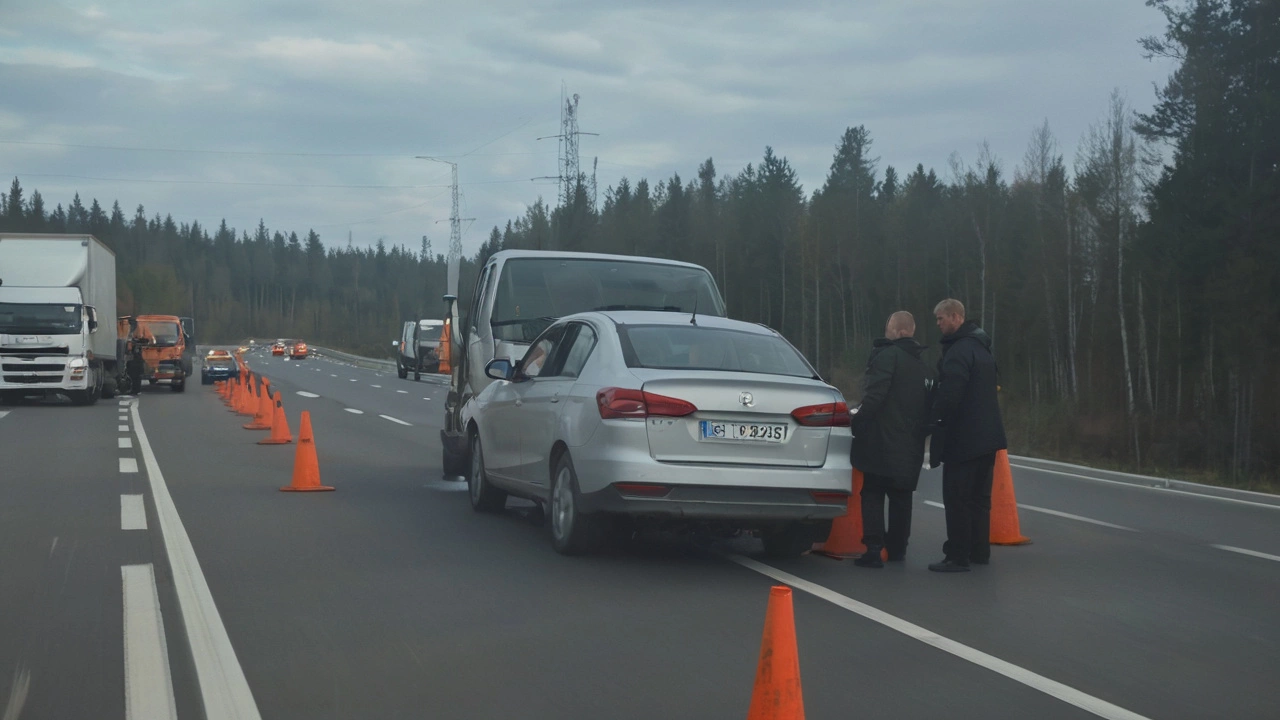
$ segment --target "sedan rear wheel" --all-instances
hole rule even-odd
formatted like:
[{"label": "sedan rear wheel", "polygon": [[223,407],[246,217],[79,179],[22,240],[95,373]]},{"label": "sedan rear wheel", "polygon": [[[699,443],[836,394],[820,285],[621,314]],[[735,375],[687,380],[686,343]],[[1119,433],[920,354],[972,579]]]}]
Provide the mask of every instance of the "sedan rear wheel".
[{"label": "sedan rear wheel", "polygon": [[506,492],[492,486],[488,481],[483,456],[482,445],[478,432],[472,431],[470,438],[470,462],[467,480],[470,500],[472,508],[477,512],[499,512],[504,508],[506,499]]},{"label": "sedan rear wheel", "polygon": [[577,476],[569,455],[566,451],[558,460],[553,475],[550,508],[552,543],[555,550],[563,555],[581,555],[589,551],[598,540],[599,516],[581,513],[580,509]]}]

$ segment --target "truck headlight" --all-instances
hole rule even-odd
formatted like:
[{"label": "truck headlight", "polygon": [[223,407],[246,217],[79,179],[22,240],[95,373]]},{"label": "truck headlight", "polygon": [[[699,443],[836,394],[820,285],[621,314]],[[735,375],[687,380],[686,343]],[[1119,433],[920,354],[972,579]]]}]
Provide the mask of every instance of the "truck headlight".
[{"label": "truck headlight", "polygon": [[70,360],[68,364],[68,367],[73,369],[78,368],[82,368],[86,367],[86,360],[81,357],[77,357]]}]

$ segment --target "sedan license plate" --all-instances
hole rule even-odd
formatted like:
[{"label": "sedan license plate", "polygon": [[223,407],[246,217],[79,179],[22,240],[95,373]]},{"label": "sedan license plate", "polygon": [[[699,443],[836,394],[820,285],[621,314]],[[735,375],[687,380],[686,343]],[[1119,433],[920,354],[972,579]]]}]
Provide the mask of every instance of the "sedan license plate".
[{"label": "sedan license plate", "polygon": [[787,426],[779,424],[767,424],[711,421],[700,421],[702,440],[780,443],[786,440]]}]

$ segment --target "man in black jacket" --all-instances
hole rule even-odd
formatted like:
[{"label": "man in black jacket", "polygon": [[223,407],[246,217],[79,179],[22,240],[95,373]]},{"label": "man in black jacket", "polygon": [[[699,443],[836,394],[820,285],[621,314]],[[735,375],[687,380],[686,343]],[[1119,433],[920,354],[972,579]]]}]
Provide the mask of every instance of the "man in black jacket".
[{"label": "man in black jacket", "polygon": [[[887,547],[889,561],[900,561],[904,559],[911,524],[912,494],[916,490],[924,454],[924,430],[928,414],[926,366],[920,357],[925,348],[914,340],[915,322],[910,312],[898,311],[889,318],[883,338],[876,340],[867,365],[862,402],[854,415],[854,441],[851,453],[852,464],[865,474],[861,494],[861,510],[866,551],[854,564],[862,567],[882,568],[881,549]],[[884,508],[886,496],[889,502],[889,522],[886,536]]]},{"label": "man in black jacket", "polygon": [[997,366],[991,351],[992,339],[973,322],[965,320],[965,308],[958,300],[945,299],[935,307],[934,314],[942,334],[943,356],[939,363],[938,389],[932,415],[934,429],[930,447],[930,463],[933,468],[944,463],[943,488],[947,533],[943,561],[929,565],[929,569],[938,572],[967,572],[971,563],[988,565],[990,556],[990,511],[994,461],[998,450],[1008,448],[997,399]]}]

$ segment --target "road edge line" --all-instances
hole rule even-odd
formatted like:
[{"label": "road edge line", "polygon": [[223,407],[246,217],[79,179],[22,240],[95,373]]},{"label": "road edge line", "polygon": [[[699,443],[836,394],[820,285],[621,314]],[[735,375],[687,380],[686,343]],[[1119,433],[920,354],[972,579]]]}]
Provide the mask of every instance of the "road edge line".
[{"label": "road edge line", "polygon": [[134,429],[143,458],[156,509],[160,533],[173,577],[181,615],[194,661],[205,717],[232,720],[261,720],[260,714],[201,569],[193,547],[170,495],[140,417],[139,402],[135,401],[131,406]]},{"label": "road edge line", "polygon": [[1012,468],[1048,473],[1124,487],[1169,493],[1185,496],[1238,504],[1275,510],[1280,510],[1280,505],[1245,500],[1234,498],[1163,487],[1154,487],[1123,481],[1095,477],[1046,468],[1010,463]]},{"label": "road edge line", "polygon": [[1036,690],[1107,720],[1151,720],[1146,717],[959,642],[942,636],[925,628],[819,585],[741,555],[727,554],[730,561],[850,611],[866,619],[959,658],[992,671],[1030,688]]},{"label": "road edge line", "polygon": [[122,586],[126,720],[154,720],[160,718],[177,719],[176,703],[169,657],[153,566],[148,563],[121,566]]}]

